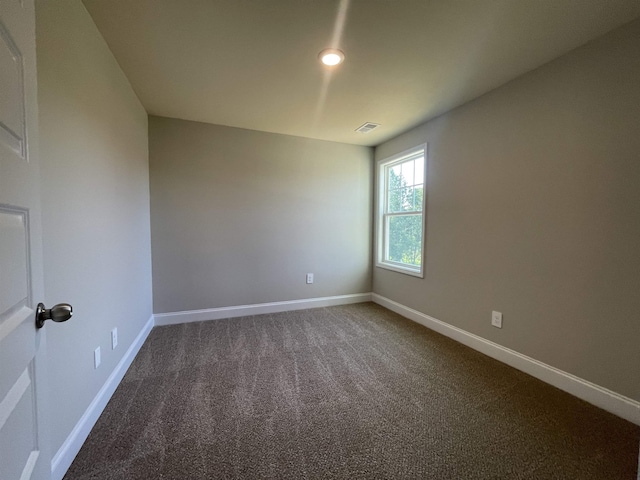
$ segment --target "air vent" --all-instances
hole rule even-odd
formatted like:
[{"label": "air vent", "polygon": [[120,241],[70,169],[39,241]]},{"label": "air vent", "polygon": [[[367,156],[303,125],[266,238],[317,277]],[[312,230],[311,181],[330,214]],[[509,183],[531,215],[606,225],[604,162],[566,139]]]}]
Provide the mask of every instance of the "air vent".
[{"label": "air vent", "polygon": [[365,133],[365,134],[370,132],[381,125],[373,123],[367,122],[355,130],[356,132]]}]

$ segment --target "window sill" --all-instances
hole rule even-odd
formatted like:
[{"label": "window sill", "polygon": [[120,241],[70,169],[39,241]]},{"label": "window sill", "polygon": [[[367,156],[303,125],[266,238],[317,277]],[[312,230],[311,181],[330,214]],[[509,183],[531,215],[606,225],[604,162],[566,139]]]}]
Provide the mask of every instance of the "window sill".
[{"label": "window sill", "polygon": [[412,269],[385,263],[377,262],[375,266],[381,268],[392,271],[420,278],[424,278],[424,272],[420,270],[416,270]]}]

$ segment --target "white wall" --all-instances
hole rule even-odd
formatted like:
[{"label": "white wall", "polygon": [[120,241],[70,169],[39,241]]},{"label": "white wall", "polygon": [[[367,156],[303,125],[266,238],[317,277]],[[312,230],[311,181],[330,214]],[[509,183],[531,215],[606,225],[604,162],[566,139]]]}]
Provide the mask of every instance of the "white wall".
[{"label": "white wall", "polygon": [[[373,149],[365,147],[152,116],[149,120],[154,313],[163,313],[371,292],[371,201]],[[305,273],[315,273],[315,284],[305,285]]]},{"label": "white wall", "polygon": [[[425,279],[421,279],[375,268],[373,290],[377,294],[640,402],[640,320],[640,92],[640,19],[600,38],[469,103],[377,147],[376,160],[428,141],[427,217]],[[503,327],[500,331],[490,325],[491,310],[504,312]]]},{"label": "white wall", "polygon": [[[47,324],[52,436],[52,453],[57,452],[152,313],[149,202],[147,115],[82,4],[73,0],[37,1],[37,37],[44,255],[46,305],[65,301],[74,305],[74,316],[66,324]],[[93,350],[99,346],[102,350],[102,365],[95,371],[93,365]],[[115,351],[110,348],[110,330],[118,327],[119,345]]]}]

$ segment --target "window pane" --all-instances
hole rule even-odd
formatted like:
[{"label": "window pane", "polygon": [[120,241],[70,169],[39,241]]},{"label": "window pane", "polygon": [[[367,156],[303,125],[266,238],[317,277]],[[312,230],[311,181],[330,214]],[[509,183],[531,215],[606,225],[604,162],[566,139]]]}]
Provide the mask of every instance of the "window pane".
[{"label": "window pane", "polygon": [[424,155],[415,162],[415,180],[417,184],[422,184],[424,181]]},{"label": "window pane", "polygon": [[414,191],[413,187],[403,188],[401,193],[402,197],[402,211],[414,211]]},{"label": "window pane", "polygon": [[422,214],[410,215],[391,216],[387,217],[387,232],[388,246],[387,244],[388,257],[386,260],[397,262],[419,267],[421,265],[422,243]]},{"label": "window pane", "polygon": [[402,189],[393,189],[388,192],[389,198],[388,196],[388,201],[387,212],[398,212],[402,210]]},{"label": "window pane", "polygon": [[415,203],[415,208],[417,211],[421,211],[423,207],[424,188],[423,185],[418,185],[414,187]]},{"label": "window pane", "polygon": [[393,167],[388,169],[388,180],[387,187],[389,190],[399,188],[402,186],[401,165],[396,165]]},{"label": "window pane", "polygon": [[[393,213],[411,211],[417,210],[416,209],[414,187],[407,187],[390,191],[389,194],[388,213]],[[421,207],[421,204],[417,206],[418,211]]]},{"label": "window pane", "polygon": [[415,161],[411,160],[403,163],[401,165],[402,178],[406,185],[411,186],[415,184],[414,175],[414,169]]}]

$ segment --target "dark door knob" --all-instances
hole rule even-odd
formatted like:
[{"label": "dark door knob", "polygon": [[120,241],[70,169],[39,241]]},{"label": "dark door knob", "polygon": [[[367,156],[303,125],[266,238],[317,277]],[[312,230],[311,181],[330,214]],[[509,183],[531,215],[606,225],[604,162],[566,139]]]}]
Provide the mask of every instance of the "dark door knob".
[{"label": "dark door knob", "polygon": [[73,310],[71,305],[64,303],[56,305],[50,309],[46,309],[43,303],[39,303],[36,310],[36,324],[37,328],[42,328],[46,320],[52,320],[55,322],[65,322],[72,316]]}]

